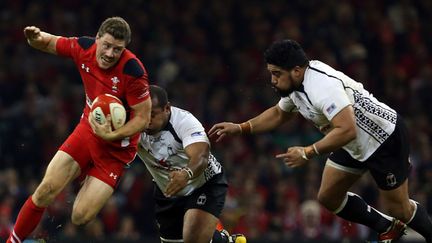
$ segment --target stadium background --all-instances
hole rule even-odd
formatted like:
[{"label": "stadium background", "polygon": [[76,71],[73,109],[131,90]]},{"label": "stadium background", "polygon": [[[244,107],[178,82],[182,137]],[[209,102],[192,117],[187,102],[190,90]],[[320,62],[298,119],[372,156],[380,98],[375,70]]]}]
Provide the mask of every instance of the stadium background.
[{"label": "stadium background", "polygon": [[[50,33],[66,36],[95,35],[99,24],[107,17],[120,15],[130,23],[133,35],[129,48],[142,60],[150,75],[151,82],[167,88],[173,104],[189,110],[203,122],[207,129],[213,124],[225,120],[242,121],[277,103],[277,97],[271,89],[261,53],[274,39],[293,38],[303,45],[311,59],[319,59],[341,70],[362,83],[380,99],[398,110],[407,120],[411,133],[413,170],[411,174],[410,188],[413,199],[422,202],[432,214],[432,160],[431,147],[432,91],[432,60],[430,54],[432,46],[432,0],[411,1],[335,0],[324,1],[306,0],[285,1],[281,0],[257,1],[252,0],[182,1],[167,0],[149,1],[99,1],[69,0],[49,1],[3,0],[0,5],[0,237],[5,237],[22,203],[38,184],[50,159],[79,119],[84,103],[84,96],[79,75],[71,61],[37,51],[27,45],[22,30],[26,25],[34,25]],[[305,168],[290,170],[273,156],[291,145],[310,144],[321,136],[312,126],[300,118],[272,133],[253,137],[235,137],[213,146],[213,151],[225,167],[231,185],[222,219],[229,231],[245,233],[250,242],[275,242],[326,241],[345,242],[374,238],[368,229],[340,220],[324,210],[314,201],[320,181],[323,158],[312,161]],[[142,164],[136,161],[126,174],[117,191],[95,221],[82,228],[74,227],[70,221],[70,212],[78,185],[67,187],[50,208],[33,236],[53,242],[158,242],[152,207],[152,186],[150,178]],[[368,175],[353,188],[372,205],[381,207],[374,183]]]}]

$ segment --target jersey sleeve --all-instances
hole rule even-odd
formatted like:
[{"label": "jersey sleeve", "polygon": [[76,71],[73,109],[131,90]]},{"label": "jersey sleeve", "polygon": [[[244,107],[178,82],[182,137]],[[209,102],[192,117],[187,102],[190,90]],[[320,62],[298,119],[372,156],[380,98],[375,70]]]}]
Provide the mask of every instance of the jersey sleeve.
[{"label": "jersey sleeve", "polygon": [[135,105],[144,101],[150,97],[149,87],[147,78],[141,77],[143,78],[138,78],[129,83],[127,90],[126,97],[129,106],[131,106]]},{"label": "jersey sleeve", "polygon": [[297,109],[292,99],[288,97],[282,97],[278,103],[278,105],[283,111],[288,112],[297,112]]},{"label": "jersey sleeve", "polygon": [[186,148],[188,145],[199,142],[204,142],[210,144],[210,143],[204,128],[200,122],[190,113],[188,113],[181,122],[179,122],[180,126],[178,129],[178,134],[183,143],[183,148]]},{"label": "jersey sleeve", "polygon": [[[328,120],[331,121],[335,115],[337,115],[342,109],[351,104],[348,96],[346,93],[344,88],[340,82],[333,79],[329,79],[321,83],[326,84],[314,93],[315,99],[314,105],[321,110]],[[322,92],[323,89],[326,92]]]},{"label": "jersey sleeve", "polygon": [[126,90],[126,97],[129,107],[135,105],[144,101],[150,97],[148,75],[146,71],[140,62],[136,59],[131,59],[126,63],[124,73],[130,76],[131,78],[128,83]]},{"label": "jersey sleeve", "polygon": [[75,59],[78,55],[79,49],[78,38],[74,37],[66,38],[68,37],[61,37],[57,40],[56,45],[56,50],[58,55],[68,57]]}]

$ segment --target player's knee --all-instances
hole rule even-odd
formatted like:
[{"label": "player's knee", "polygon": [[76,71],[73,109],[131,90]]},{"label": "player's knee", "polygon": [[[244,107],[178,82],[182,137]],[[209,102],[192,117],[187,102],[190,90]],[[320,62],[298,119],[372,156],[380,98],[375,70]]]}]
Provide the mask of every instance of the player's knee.
[{"label": "player's knee", "polygon": [[320,204],[326,208],[332,211],[340,205],[336,205],[335,198],[329,193],[324,192],[320,191],[317,196],[317,199]]},{"label": "player's knee", "polygon": [[47,182],[42,182],[38,187],[35,192],[32,196],[32,199],[36,206],[43,207],[45,207],[49,205],[54,199],[57,195],[59,190],[51,183]]},{"label": "player's knee", "polygon": [[317,199],[320,204],[324,206],[327,204],[328,200],[328,198],[326,194],[320,191],[319,192],[317,196]]},{"label": "player's knee", "polygon": [[73,210],[71,217],[71,220],[74,225],[82,225],[86,224],[92,220],[95,216],[91,214],[86,211],[82,210]]}]

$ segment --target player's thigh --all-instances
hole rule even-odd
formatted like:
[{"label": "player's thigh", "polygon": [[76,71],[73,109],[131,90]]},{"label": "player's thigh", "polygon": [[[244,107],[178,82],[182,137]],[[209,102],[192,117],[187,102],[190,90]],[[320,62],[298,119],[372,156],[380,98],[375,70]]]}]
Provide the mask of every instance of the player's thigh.
[{"label": "player's thigh", "polygon": [[184,243],[193,242],[210,242],[216,228],[218,220],[215,216],[208,212],[204,211],[200,209],[194,209],[194,208],[186,211],[184,218],[183,233]]},{"label": "player's thigh", "polygon": [[[225,178],[223,174],[216,175],[201,187],[197,189],[187,198],[186,207],[187,216],[185,213],[184,220],[183,235],[184,239],[189,239],[194,242],[204,242],[208,239],[211,239],[214,232],[215,231],[218,218],[224,206],[227,190],[227,186]],[[199,227],[200,231],[193,229]]]},{"label": "player's thigh", "polygon": [[398,118],[397,123],[394,131],[386,141],[366,160],[369,170],[377,185],[382,191],[391,191],[398,188],[403,184],[404,184],[410,173],[411,169],[411,164],[409,160],[409,142],[407,129],[402,119]]},{"label": "player's thigh", "polygon": [[338,164],[333,161],[330,158],[327,162],[323,172],[322,179],[320,187],[318,194],[318,199],[327,209],[334,210],[338,208],[344,199],[347,192],[357,180],[361,177],[364,172],[363,171]]},{"label": "player's thigh", "polygon": [[[37,188],[33,196],[33,199],[36,205],[41,206],[47,206],[43,204],[45,204],[60,192],[63,188],[80,174],[80,168],[77,162],[68,154],[64,152],[59,150],[54,156],[50,162],[41,183]],[[48,196],[51,199],[47,199]]]},{"label": "player's thigh", "polygon": [[[125,170],[125,165],[115,157],[111,156],[101,157],[103,156],[97,156],[101,150],[101,147],[96,146],[92,151],[93,166],[87,168],[86,176],[74,203],[72,215],[72,219],[74,223],[79,224],[87,223],[90,220],[96,215],[105,204],[112,194],[117,186]],[[106,148],[107,152],[110,148]]]},{"label": "player's thigh", "polygon": [[60,150],[54,155],[54,156],[48,165],[47,169],[43,178],[42,182],[49,182],[58,185],[63,185],[68,183],[77,177],[80,173],[80,168],[78,163],[68,154]]},{"label": "player's thigh", "polygon": [[176,198],[166,198],[163,193],[158,186],[154,183],[154,189],[155,211],[155,215],[159,231],[161,242],[182,242],[183,237],[182,233],[184,219],[186,198],[182,197]]},{"label": "player's thigh", "polygon": [[78,193],[74,203],[73,208],[72,215],[73,221],[79,221],[79,225],[80,224],[86,223],[95,217],[111,196],[114,191],[113,187],[102,181],[96,178],[88,175]]}]

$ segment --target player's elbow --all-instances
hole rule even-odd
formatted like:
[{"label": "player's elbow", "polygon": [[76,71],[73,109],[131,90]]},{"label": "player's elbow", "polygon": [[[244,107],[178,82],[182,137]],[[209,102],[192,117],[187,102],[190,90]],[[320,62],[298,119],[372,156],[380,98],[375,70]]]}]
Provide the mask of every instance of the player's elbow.
[{"label": "player's elbow", "polygon": [[198,162],[198,168],[200,168],[200,170],[206,170],[204,169],[208,167],[209,156],[209,152],[208,150],[206,151],[202,151],[199,155],[196,161]]},{"label": "player's elbow", "polygon": [[344,137],[347,141],[347,143],[353,141],[351,140],[355,140],[357,137],[357,133],[356,128],[354,125],[353,127],[351,127],[344,129]]},{"label": "player's elbow", "polygon": [[209,155],[208,153],[204,155],[203,155],[202,159],[201,162],[202,160],[202,165],[200,165],[204,168],[207,168],[208,167],[209,159]]}]

